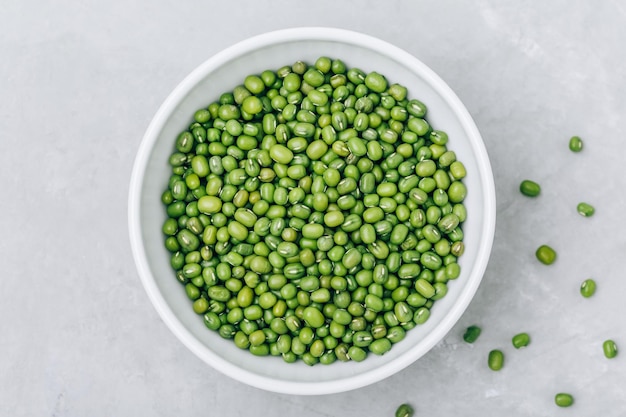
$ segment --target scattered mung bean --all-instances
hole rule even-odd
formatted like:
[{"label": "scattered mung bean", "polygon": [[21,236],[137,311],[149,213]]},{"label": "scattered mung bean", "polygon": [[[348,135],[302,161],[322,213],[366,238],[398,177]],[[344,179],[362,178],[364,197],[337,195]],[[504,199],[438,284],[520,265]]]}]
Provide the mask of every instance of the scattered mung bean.
[{"label": "scattered mung bean", "polygon": [[512,341],[513,346],[517,349],[519,349],[527,346],[530,342],[530,336],[526,333],[520,333],[513,336]]},{"label": "scattered mung bean", "polygon": [[567,393],[557,393],[555,396],[555,404],[560,407],[569,407],[574,403],[574,399],[572,395]]},{"label": "scattered mung bean", "polygon": [[520,184],[519,188],[521,193],[526,196],[531,197],[535,197],[539,195],[541,191],[541,188],[539,184],[533,181],[529,180],[523,180]]},{"label": "scattered mung bean", "polygon": [[414,413],[414,409],[408,404],[404,404],[400,405],[397,409],[395,413],[395,417],[412,417]]},{"label": "scattered mung bean", "polygon": [[603,351],[606,358],[611,359],[616,357],[618,352],[617,346],[615,342],[614,341],[609,339],[603,342]]},{"label": "scattered mung bean", "polygon": [[536,251],[536,258],[542,263],[546,265],[551,265],[556,259],[557,255],[554,249],[547,245],[541,245]]},{"label": "scattered mung bean", "polygon": [[569,149],[573,152],[578,152],[582,151],[583,147],[583,143],[582,139],[578,136],[572,136],[569,141]]},{"label": "scattered mung bean", "polygon": [[582,202],[577,205],[577,211],[580,215],[584,217],[588,217],[592,216],[595,212],[595,208],[591,205],[587,203],[583,202]]},{"label": "scattered mung bean", "polygon": [[475,325],[470,325],[466,330],[463,336],[464,341],[468,343],[473,343],[477,340],[481,333],[481,328]]},{"label": "scattered mung bean", "polygon": [[581,286],[580,287],[580,292],[583,297],[588,298],[594,295],[596,290],[596,281],[590,278],[582,282]]},{"label": "scattered mung bean", "polygon": [[496,349],[489,351],[488,358],[488,365],[491,370],[495,371],[499,371],[503,367],[504,363],[504,355],[502,351],[497,349]]}]

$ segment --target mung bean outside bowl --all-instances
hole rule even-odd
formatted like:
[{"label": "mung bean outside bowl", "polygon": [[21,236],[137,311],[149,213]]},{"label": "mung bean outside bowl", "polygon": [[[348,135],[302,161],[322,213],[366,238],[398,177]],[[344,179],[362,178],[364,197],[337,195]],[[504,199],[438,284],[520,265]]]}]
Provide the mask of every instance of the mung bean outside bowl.
[{"label": "mung bean outside bowl", "polygon": [[[479,132],[469,113],[455,94],[442,79],[415,57],[393,45],[368,35],[340,29],[312,27],[280,30],[256,36],[238,43],[209,58],[184,79],[173,91],[158,110],[147,130],[138,150],[129,189],[129,232],[132,251],[140,278],[149,298],[166,325],[185,346],[207,364],[229,377],[255,387],[276,392],[301,395],[317,395],[335,393],[356,389],[382,380],[404,369],[426,353],[447,334],[464,312],[478,288],[489,259],[495,228],[495,190],[489,159]],[[463,225],[465,252],[459,259],[461,275],[450,283],[447,295],[434,303],[429,320],[406,332],[406,337],[382,356],[370,355],[362,362],[337,362],[327,365],[308,366],[301,361],[287,363],[279,356],[256,357],[205,326],[202,316],[193,312],[190,301],[170,265],[170,253],[165,249],[162,226],[167,216],[160,197],[167,186],[171,170],[167,160],[174,150],[176,137],[191,124],[195,110],[206,107],[224,92],[233,90],[248,75],[292,64],[297,61],[312,63],[321,56],[341,59],[349,68],[356,67],[367,73],[374,71],[384,75],[391,82],[407,86],[409,97],[418,99],[428,106],[427,120],[435,128],[445,131],[449,136],[448,146],[466,166],[467,175],[463,180],[468,192],[464,201],[468,215]]]}]

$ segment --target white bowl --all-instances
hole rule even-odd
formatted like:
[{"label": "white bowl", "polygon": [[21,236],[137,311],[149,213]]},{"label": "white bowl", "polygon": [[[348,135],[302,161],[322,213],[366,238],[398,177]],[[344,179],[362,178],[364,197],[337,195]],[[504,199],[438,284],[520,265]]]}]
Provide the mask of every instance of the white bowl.
[{"label": "white bowl", "polygon": [[[283,393],[306,395],[337,393],[365,386],[386,378],[408,366],[427,352],[446,335],[463,313],[477,290],[488,262],[495,230],[495,191],[489,160],[479,132],[467,110],[451,89],[430,69],[410,54],[386,42],[360,33],[330,28],[295,28],[268,33],[245,40],[211,57],[180,83],[165,101],[154,117],[139,148],[131,178],[129,196],[129,231],[133,254],[141,280],[150,299],[167,326],[190,350],[212,367],[237,380],[258,388]],[[206,328],[201,317],[192,311],[190,302],[169,264],[169,254],[164,247],[161,226],[166,217],[160,198],[170,174],[168,157],[172,153],[176,136],[189,125],[196,110],[217,99],[221,93],[241,84],[246,75],[291,64],[299,60],[312,63],[321,55],[343,60],[348,67],[358,67],[366,72],[375,71],[385,75],[391,83],[398,82],[408,88],[410,97],[423,101],[429,108],[427,119],[435,128],[446,131],[450,138],[448,146],[466,166],[467,176],[464,181],[469,191],[465,203],[469,215],[463,226],[466,251],[459,261],[462,269],[461,277],[450,283],[448,295],[434,304],[429,321],[407,332],[407,337],[382,356],[369,355],[365,361],[308,366],[301,361],[289,365],[279,357],[256,357]]]}]

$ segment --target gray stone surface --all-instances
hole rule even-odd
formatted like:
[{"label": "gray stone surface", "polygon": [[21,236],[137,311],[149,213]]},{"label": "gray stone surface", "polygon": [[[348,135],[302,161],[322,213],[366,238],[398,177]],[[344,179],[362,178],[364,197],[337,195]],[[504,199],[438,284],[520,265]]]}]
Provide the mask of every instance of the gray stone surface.
[{"label": "gray stone surface", "polygon": [[[0,231],[0,324],[0,416],[138,416],[200,415],[392,416],[397,405],[409,401],[423,416],[558,416],[625,416],[626,356],[607,361],[602,355],[601,342],[609,337],[625,347],[626,242],[623,211],[626,207],[626,180],[624,176],[626,99],[626,6],[620,1],[422,1],[304,2],[282,1],[60,1],[4,0],[0,6]],[[221,375],[197,359],[167,329],[147,299],[136,272],[127,238],[126,209],[128,184],[134,156],[149,121],[167,95],[186,74],[211,55],[251,35],[297,25],[332,26],[366,32],[404,48],[438,72],[457,93],[473,115],[487,145],[496,178],[498,218],[493,254],[484,281],[465,315],[442,342],[409,368],[375,385],[339,395],[304,397],[274,394],[249,387]],[[534,249],[545,242],[558,250],[559,261],[547,268],[534,260]],[[516,187],[526,177],[542,183],[543,194],[535,200],[521,196]],[[506,354],[505,368],[496,374],[486,367],[487,352],[500,347]],[[557,410],[552,397],[561,390],[574,394],[577,403],[570,410]],[[465,345],[460,336],[469,324],[481,324],[484,332],[475,345]],[[581,281],[594,276],[600,288],[592,299],[583,299],[577,291]],[[529,331],[533,342],[526,350],[514,351],[509,340],[518,331]],[[578,201],[588,201],[598,208],[594,218],[582,218],[574,211]],[[571,135],[583,136],[586,148],[579,154],[570,153],[566,144]]]}]

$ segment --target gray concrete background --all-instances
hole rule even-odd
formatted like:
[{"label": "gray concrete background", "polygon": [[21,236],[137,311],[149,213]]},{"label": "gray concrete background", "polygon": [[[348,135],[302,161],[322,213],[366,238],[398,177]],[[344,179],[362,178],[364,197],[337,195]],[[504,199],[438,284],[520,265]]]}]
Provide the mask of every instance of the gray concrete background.
[{"label": "gray concrete background", "polygon": [[[626,244],[624,218],[626,180],[624,176],[626,95],[626,5],[618,1],[420,1],[304,2],[282,1],[69,1],[4,0],[0,6],[0,323],[0,416],[167,416],[176,415],[392,416],[398,404],[410,401],[419,416],[559,416],[625,416],[626,356],[608,360],[602,356],[601,342],[610,337],[625,348]],[[394,43],[429,65],[454,89],[474,117],[487,145],[495,175],[499,213],[493,254],[482,285],[465,315],[441,343],[409,368],[377,384],[340,395],[305,397],[281,395],[254,389],[223,376],[197,359],[169,332],[144,294],[130,253],[126,212],[128,184],[134,157],[147,125],[165,97],[191,70],[213,54],[244,38],[271,30],[303,25],[332,26],[360,31]],[[557,249],[560,259],[549,268],[534,260],[534,249],[545,242]],[[535,201],[521,196],[516,187],[526,177],[542,183],[543,194]],[[503,371],[491,372],[485,364],[488,350],[502,348],[507,358]],[[465,345],[460,336],[469,324],[481,324],[484,332],[475,345]],[[509,340],[518,331],[529,331],[533,342],[526,350],[514,351]],[[558,391],[572,392],[577,401],[571,409],[557,409],[552,398]],[[593,299],[583,299],[577,291],[581,281],[592,276],[599,284]],[[596,216],[582,219],[574,209],[581,200],[596,205]],[[573,134],[585,138],[584,152],[570,153],[567,144]]]}]

